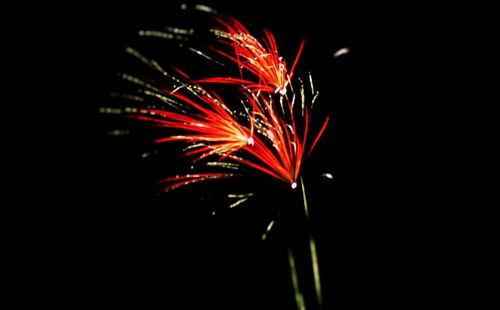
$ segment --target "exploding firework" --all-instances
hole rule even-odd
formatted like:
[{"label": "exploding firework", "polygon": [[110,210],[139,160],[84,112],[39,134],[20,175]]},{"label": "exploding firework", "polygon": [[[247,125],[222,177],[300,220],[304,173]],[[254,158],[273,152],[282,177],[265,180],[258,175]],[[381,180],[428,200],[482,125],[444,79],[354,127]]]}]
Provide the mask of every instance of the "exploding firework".
[{"label": "exploding firework", "polygon": [[[289,184],[292,188],[296,187],[304,156],[309,154],[312,150],[324,131],[328,122],[328,117],[322,128],[316,136],[314,141],[308,149],[307,146],[307,139],[309,131],[309,108],[302,102],[301,108],[302,112],[301,116],[294,112],[295,94],[291,100],[279,98],[279,103],[276,103],[272,96],[258,96],[251,94],[247,96],[247,101],[252,109],[253,121],[256,133],[252,145],[249,145],[243,150],[251,156],[248,158],[257,158],[257,163],[250,160],[240,160],[242,163],[255,168],[269,175],[274,178]],[[297,121],[297,117],[302,118],[300,122]],[[303,96],[298,100],[306,100]]]},{"label": "exploding firework", "polygon": [[[295,70],[304,46],[303,40],[290,68],[279,54],[275,36],[269,31],[264,29],[264,35],[260,40],[250,34],[243,24],[234,18],[214,15],[218,26],[212,30],[217,44],[222,47],[211,49],[231,64],[236,64],[239,70],[239,77],[217,77],[217,71],[210,78],[194,79],[179,69],[164,70],[157,61],[149,59],[134,49],[128,47],[127,52],[143,63],[160,73],[161,81],[132,74],[119,74],[122,79],[137,86],[137,94],[122,94],[121,97],[148,104],[138,107],[130,107],[120,110],[129,118],[159,129],[161,136],[152,140],[156,143],[178,142],[184,145],[183,156],[203,165],[204,169],[196,170],[191,166],[192,172],[167,177],[157,182],[166,191],[196,183],[244,176],[247,171],[254,170],[301,192],[306,219],[308,215],[304,184],[301,178],[304,161],[311,153],[327,128],[329,117],[325,118],[317,130],[311,130],[311,116],[313,107],[318,97],[311,74],[307,77],[310,85],[305,86],[302,79],[295,77]],[[318,265],[315,244],[309,231],[309,248],[318,303],[321,303]],[[153,31],[141,31],[140,35],[147,36],[182,39],[193,32],[170,28],[172,33],[167,34]],[[304,309],[304,301],[296,282],[295,257],[289,251],[289,260],[298,307]],[[249,199],[253,193],[228,196],[239,199],[229,207],[236,206]],[[215,60],[196,49],[189,49],[210,60]],[[274,225],[274,219],[267,227],[263,240]],[[236,96],[224,97],[231,90]],[[105,107],[104,112],[117,111]],[[227,87],[228,83],[239,87]],[[221,92],[220,88],[230,88]]]},{"label": "exploding firework", "polygon": [[[200,82],[211,83],[221,83],[242,85],[254,91],[259,91],[273,93],[286,94],[288,86],[293,76],[294,71],[304,46],[304,41],[302,41],[292,66],[288,69],[285,61],[278,51],[278,47],[274,35],[269,31],[265,29],[263,38],[259,40],[251,34],[243,24],[233,17],[225,17],[227,18],[216,17],[219,27],[212,30],[219,42],[226,46],[229,50],[213,48],[216,52],[233,62],[238,66],[240,73],[240,78],[228,77],[213,77],[200,80]],[[257,79],[244,78],[244,71],[249,73],[252,77]]]},{"label": "exploding firework", "polygon": [[[154,140],[158,143],[176,141],[190,144],[185,149],[184,156],[196,156],[195,161],[215,156],[219,162],[229,161],[253,168],[289,185],[293,188],[297,187],[297,182],[304,158],[311,153],[326,128],[328,121],[328,117],[319,131],[308,146],[310,109],[318,93],[312,94],[310,104],[307,104],[304,87],[300,85],[300,95],[293,94],[291,98],[281,96],[277,98],[265,93],[255,94],[250,91],[245,92],[241,103],[242,111],[236,113],[227,106],[218,94],[204,88],[183,74],[183,78],[188,81],[174,89],[159,89],[143,81],[127,76],[128,80],[146,87],[142,92],[153,96],[163,103],[163,107],[136,109],[130,117],[148,123],[153,126],[169,129],[173,129],[183,134],[170,135]],[[165,178],[164,183],[171,183],[164,188],[168,190],[196,182],[236,176],[236,173],[204,173]],[[158,90],[153,92],[147,88]],[[179,78],[174,80],[180,82]]]},{"label": "exploding firework", "polygon": [[[315,147],[327,126],[329,118],[325,120],[321,129],[312,137],[309,129],[311,111],[319,94],[314,88],[312,75],[308,75],[309,85],[307,92],[302,80],[298,77],[293,84],[290,80],[302,49],[302,45],[291,69],[288,74],[284,62],[277,53],[278,49],[273,34],[266,30],[266,48],[250,35],[244,26],[234,18],[229,17],[227,22],[217,15],[218,24],[224,25],[225,32],[217,29],[216,34],[224,39],[232,38],[234,48],[234,57],[219,51],[251,72],[264,72],[264,75],[254,75],[253,79],[215,78],[194,80],[177,68],[174,72],[168,72],[161,67],[157,61],[149,59],[134,49],[128,47],[127,52],[153,69],[161,73],[162,82],[126,74],[119,75],[124,79],[139,86],[139,97],[156,101],[153,107],[135,108],[128,109],[131,118],[140,120],[153,126],[167,129],[168,135],[154,140],[158,143],[175,141],[189,144],[185,149],[184,156],[195,156],[194,161],[214,158],[222,164],[217,167],[245,167],[255,169],[296,189],[304,160]],[[242,174],[240,168],[238,173],[204,172],[193,172],[187,175],[165,178],[162,183],[165,191],[201,181],[234,177]],[[226,103],[218,93],[202,85],[207,82],[214,84],[239,84],[238,99],[230,98],[232,102]],[[141,35],[158,36],[156,31],[140,31]],[[169,27],[173,32],[180,33],[179,28]]]}]

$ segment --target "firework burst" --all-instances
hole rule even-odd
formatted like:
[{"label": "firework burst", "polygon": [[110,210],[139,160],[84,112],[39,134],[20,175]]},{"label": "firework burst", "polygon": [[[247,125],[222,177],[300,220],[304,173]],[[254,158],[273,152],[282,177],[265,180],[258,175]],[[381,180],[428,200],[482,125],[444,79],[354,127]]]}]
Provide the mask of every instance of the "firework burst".
[{"label": "firework burst", "polygon": [[[254,143],[244,148],[244,151],[251,156],[248,157],[257,161],[234,158],[244,164],[257,169],[269,175],[274,178],[289,184],[292,188],[296,188],[304,157],[310,153],[321,136],[325,129],[328,122],[328,117],[323,126],[315,138],[314,142],[308,148],[307,143],[307,139],[309,131],[309,109],[302,101],[303,113],[297,117],[302,118],[299,123],[293,109],[296,96],[291,100],[281,97],[279,99],[280,110],[272,96],[264,95],[255,95],[252,93],[247,94],[247,101],[252,109],[255,132]],[[301,100],[305,100],[303,96]]]},{"label": "firework burst", "polygon": [[[243,24],[233,17],[214,17],[220,26],[212,31],[220,42],[230,50],[213,48],[213,50],[227,59],[233,62],[238,66],[240,73],[240,78],[228,77],[213,77],[200,80],[200,82],[209,83],[219,83],[243,85],[252,90],[285,95],[304,46],[304,41],[302,41],[292,66],[289,69],[285,61],[278,51],[278,47],[274,35],[269,31],[265,29],[263,38],[259,40],[251,34]],[[250,73],[256,80],[248,78],[244,78],[244,71]]]},{"label": "firework burst", "polygon": [[[140,114],[130,116],[133,118],[145,121],[160,127],[177,129],[185,134],[177,135],[171,135],[154,141],[158,143],[172,141],[176,141],[192,143],[191,148],[184,154],[188,156],[198,154],[198,160],[214,154],[226,157],[248,144],[252,144],[253,127],[251,122],[249,129],[239,122],[234,114],[216,93],[210,92],[195,84],[191,84],[172,90],[163,90],[163,94],[170,103],[178,107],[178,111],[170,111],[160,108],[139,110]],[[188,95],[181,93],[183,89],[189,89]]]},{"label": "firework burst", "polygon": [[[272,33],[266,30],[262,39],[258,40],[235,18],[215,15],[219,27],[213,30],[218,42],[226,48],[213,48],[214,51],[238,66],[240,77],[212,77],[201,79],[194,79],[177,68],[174,72],[167,72],[155,60],[150,60],[132,48],[128,48],[127,52],[159,73],[166,80],[156,81],[128,74],[120,74],[121,78],[138,86],[138,94],[121,94],[120,97],[148,104],[141,107],[129,107],[122,110],[130,118],[160,129],[162,135],[153,141],[157,143],[176,142],[184,144],[183,155],[204,164],[205,170],[194,170],[193,164],[191,173],[167,177],[157,182],[167,191],[195,183],[243,176],[247,170],[257,171],[300,191],[306,220],[308,221],[307,201],[301,175],[304,161],[317,145],[329,122],[328,116],[314,134],[310,128],[312,109],[319,93],[314,89],[312,76],[308,75],[309,87],[305,87],[301,78],[294,78],[294,72],[304,46],[303,40],[292,65],[288,67],[283,58],[279,55],[276,41]],[[309,249],[312,265],[317,302],[321,305],[321,292],[315,242],[308,229]],[[298,286],[294,254],[289,250],[289,261],[297,303],[300,309],[305,309],[303,297]],[[224,100],[226,92],[216,91],[206,85],[224,88],[228,83],[240,86],[236,91],[234,86],[228,88],[237,95]],[[229,207],[234,207],[248,200],[254,193],[227,196],[238,200]],[[173,38],[160,32],[146,31],[140,35]],[[274,219],[267,227],[261,239],[265,239],[274,224]],[[116,109],[104,108],[104,112],[115,113]],[[196,49],[192,50],[208,59],[213,60]]]},{"label": "firework burst", "polygon": [[[128,117],[146,122],[153,126],[168,129],[172,129],[183,134],[171,135],[155,139],[154,142],[159,143],[175,141],[190,144],[185,149],[184,156],[196,156],[195,161],[216,156],[220,162],[231,161],[260,171],[295,188],[304,159],[313,149],[323,133],[328,123],[328,117],[311,144],[308,145],[310,107],[318,95],[314,95],[310,105],[306,104],[303,85],[300,90],[301,96],[283,97],[275,98],[268,94],[255,94],[250,91],[244,93],[242,104],[243,110],[237,114],[227,106],[218,94],[191,81],[171,90],[159,90],[153,95],[164,103],[162,107],[138,109]],[[236,173],[204,173],[165,178],[161,183],[168,183],[166,190],[197,182],[236,176]],[[145,88],[144,93],[152,93]],[[189,79],[187,75],[182,74],[185,79]]]}]

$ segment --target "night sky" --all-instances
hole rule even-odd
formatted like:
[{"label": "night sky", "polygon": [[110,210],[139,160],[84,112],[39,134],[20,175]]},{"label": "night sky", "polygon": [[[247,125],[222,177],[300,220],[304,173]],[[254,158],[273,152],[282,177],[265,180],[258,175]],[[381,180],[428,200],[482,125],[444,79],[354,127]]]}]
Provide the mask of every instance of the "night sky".
[{"label": "night sky", "polygon": [[[58,254],[42,268],[43,277],[58,283],[43,299],[72,308],[76,306],[149,309],[293,309],[293,295],[289,279],[283,229],[278,224],[265,242],[259,238],[274,215],[295,203],[289,190],[265,177],[186,188],[159,196],[153,182],[174,173],[186,161],[178,160],[179,147],[174,145],[153,146],[144,135],[109,136],[108,131],[116,129],[136,131],[137,127],[117,118],[98,114],[99,107],[110,106],[109,93],[120,86],[115,73],[130,70],[131,58],[124,53],[127,46],[142,47],[137,31],[146,28],[154,29],[177,24],[200,26],[203,22],[180,10],[180,3],[164,1],[162,5],[139,2],[112,7],[74,6],[64,19],[72,23],[76,40],[62,40],[61,59],[71,61],[70,75],[62,77],[69,86],[58,130],[65,132],[52,137],[63,155],[57,160],[64,170],[50,187],[59,207],[48,215],[48,249]],[[414,140],[416,118],[412,113],[417,100],[403,90],[405,83],[399,74],[412,63],[399,52],[405,48],[403,37],[389,32],[405,18],[404,11],[396,18],[384,9],[333,2],[332,6],[315,1],[302,1],[297,5],[267,1],[209,1],[203,2],[242,21],[254,33],[268,27],[276,36],[280,50],[289,60],[294,57],[301,39],[307,40],[296,74],[312,73],[320,93],[315,119],[318,125],[325,115],[332,115],[332,121],[319,145],[303,167],[314,235],[317,240],[326,309],[407,309],[413,306],[426,306],[440,293],[439,284],[442,279],[434,254],[442,245],[431,236],[436,229],[431,207],[414,185],[424,164],[418,161],[421,152],[410,141]],[[159,62],[199,74],[208,69],[192,65],[184,51],[159,40],[158,49],[151,42],[145,47]],[[240,208],[227,210],[228,202],[217,197],[235,188],[254,191],[256,196]],[[351,51],[335,59],[334,53],[345,46]],[[320,176],[327,171],[335,176],[333,181]],[[156,152],[153,156],[142,158],[144,152]]]}]

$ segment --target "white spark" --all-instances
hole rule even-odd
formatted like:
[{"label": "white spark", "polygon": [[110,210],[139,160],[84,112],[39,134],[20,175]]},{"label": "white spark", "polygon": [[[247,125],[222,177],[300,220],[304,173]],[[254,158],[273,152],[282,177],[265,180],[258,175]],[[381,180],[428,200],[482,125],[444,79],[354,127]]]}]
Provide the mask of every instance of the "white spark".
[{"label": "white spark", "polygon": [[199,4],[198,3],[195,7],[196,10],[202,11],[208,13],[217,14],[217,11],[210,7],[205,5]]},{"label": "white spark", "polygon": [[334,53],[334,57],[336,58],[346,54],[350,52],[350,49],[348,48],[342,48],[340,49]]},{"label": "white spark", "polygon": [[131,134],[131,131],[129,130],[123,130],[118,129],[114,130],[108,131],[108,135],[111,136],[118,136],[127,135]]},{"label": "white spark", "polygon": [[245,198],[243,198],[233,203],[229,206],[229,208],[233,208],[241,204],[249,199],[249,197]]},{"label": "white spark", "polygon": [[329,179],[333,179],[334,178],[332,174],[330,173],[325,173],[321,175]]},{"label": "white spark", "polygon": [[272,220],[268,225],[265,232],[264,233],[261,237],[261,240],[266,240],[268,234],[272,228],[274,224],[274,220]]}]

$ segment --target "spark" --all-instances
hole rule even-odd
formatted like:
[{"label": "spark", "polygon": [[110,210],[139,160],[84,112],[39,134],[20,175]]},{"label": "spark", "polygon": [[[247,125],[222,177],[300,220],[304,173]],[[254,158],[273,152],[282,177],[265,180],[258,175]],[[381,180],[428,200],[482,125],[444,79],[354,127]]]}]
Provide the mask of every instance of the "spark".
[{"label": "spark", "polygon": [[324,174],[320,175],[324,177],[332,180],[334,177],[331,173],[322,173]]},{"label": "spark", "polygon": [[118,76],[123,79],[127,81],[138,85],[148,89],[154,91],[158,93],[161,93],[161,90],[155,87],[151,84],[141,79],[136,77],[129,74],[123,73],[119,73]]},{"label": "spark", "polygon": [[204,58],[209,60],[210,61],[222,66],[225,66],[225,64],[216,60],[202,52],[202,51],[196,49],[192,47],[188,47],[188,50],[195,53],[200,56],[204,57]]},{"label": "spark", "polygon": [[246,197],[248,198],[243,198],[233,203],[229,206],[229,208],[233,208],[248,200],[250,198]]},{"label": "spark", "polygon": [[144,102],[144,98],[140,97],[141,96],[127,94],[121,93],[112,92],[111,94],[110,92],[110,97],[115,98],[119,98],[129,100],[129,101]]},{"label": "spark", "polygon": [[314,89],[314,85],[311,72],[309,72],[309,79],[311,91],[311,93],[315,94],[313,93],[315,93]]},{"label": "spark", "polygon": [[178,27],[167,26],[166,30],[172,33],[184,35],[191,35],[194,33],[194,29],[191,28],[191,29],[178,28]]},{"label": "spark", "polygon": [[301,291],[299,285],[299,283],[295,259],[291,250],[289,248],[288,253],[288,255],[290,270],[292,281],[293,286],[294,290],[295,298],[296,303],[299,310],[306,310],[303,293]]},{"label": "spark", "polygon": [[269,226],[267,226],[265,231],[261,237],[261,240],[266,240],[268,235],[272,228],[275,222],[273,219],[268,225]]},{"label": "spark", "polygon": [[222,162],[218,161],[220,162],[207,162],[206,165],[210,167],[221,167],[221,168],[237,170],[241,169],[241,167],[239,164],[227,162]]},{"label": "spark", "polygon": [[209,180],[214,180],[227,178],[231,178],[235,176],[235,174],[229,173],[207,173],[203,174],[195,174],[179,175],[172,177],[166,178],[157,182],[157,184],[161,185],[166,184],[163,188],[165,192],[187,185],[201,182]]},{"label": "spark", "polygon": [[251,197],[255,194],[251,193],[247,193],[249,194],[228,194],[228,198],[244,198]]},{"label": "spark", "polygon": [[123,110],[119,108],[104,107],[100,107],[102,108],[99,108],[99,113],[114,114],[122,114],[123,112]]},{"label": "spark", "polygon": [[150,67],[156,70],[165,75],[168,75],[164,69],[155,61],[154,60],[150,60],[146,57],[144,56],[136,50],[131,47],[126,47],[126,52]]},{"label": "spark", "polygon": [[149,30],[142,30],[140,31],[139,32],[139,36],[152,37],[156,37],[166,39],[174,39],[175,37],[175,35],[171,33],[161,32],[163,31]]},{"label": "spark", "polygon": [[350,49],[348,48],[342,48],[338,50],[334,53],[334,57],[336,58],[346,54],[350,52]]},{"label": "spark", "polygon": [[200,11],[213,14],[217,14],[217,11],[214,9],[208,6],[200,4],[196,4],[198,5],[195,5],[195,9]]},{"label": "spark", "polygon": [[117,136],[130,135],[131,133],[131,131],[129,130],[123,130],[118,129],[114,130],[108,131],[108,135],[111,136]]},{"label": "spark", "polygon": [[321,307],[322,301],[322,293],[320,277],[318,260],[316,247],[316,243],[312,234],[309,219],[309,211],[304,183],[302,177],[300,180],[302,193],[303,203],[302,205],[304,209],[305,216],[307,223],[309,243],[309,249],[310,253],[313,272],[314,284],[316,295],[317,300]]},{"label": "spark", "polygon": [[248,193],[246,194],[229,194],[227,197],[232,199],[237,198],[238,200],[230,205],[229,204],[229,208],[233,208],[249,200],[254,194],[252,193]]}]

